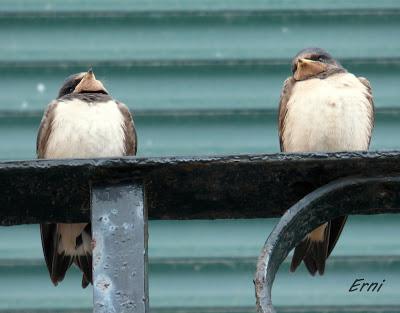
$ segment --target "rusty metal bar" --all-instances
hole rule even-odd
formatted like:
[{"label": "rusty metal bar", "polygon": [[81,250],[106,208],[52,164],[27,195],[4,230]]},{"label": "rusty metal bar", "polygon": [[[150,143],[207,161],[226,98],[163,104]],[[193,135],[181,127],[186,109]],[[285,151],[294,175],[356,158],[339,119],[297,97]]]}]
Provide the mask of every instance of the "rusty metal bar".
[{"label": "rusty metal bar", "polygon": [[144,190],[142,182],[99,185],[93,185],[91,203],[93,242],[93,293],[94,313],[149,313],[148,306],[147,251],[147,215],[144,198]]},{"label": "rusty metal bar", "polygon": [[258,259],[254,283],[255,283],[257,313],[276,313],[272,303],[271,293],[274,280],[279,267],[291,251],[304,237],[309,232],[325,222],[337,217],[361,212],[375,212],[375,211],[392,213],[394,209],[400,208],[400,177],[372,177],[368,178],[348,178],[337,180],[322,187],[309,194],[292,206],[282,217],[277,225],[269,236]]}]

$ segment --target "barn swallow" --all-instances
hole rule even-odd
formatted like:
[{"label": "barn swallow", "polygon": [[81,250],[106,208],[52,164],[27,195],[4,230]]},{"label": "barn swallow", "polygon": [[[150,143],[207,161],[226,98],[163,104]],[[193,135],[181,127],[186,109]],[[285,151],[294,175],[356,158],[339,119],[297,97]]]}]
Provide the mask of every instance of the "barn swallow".
[{"label": "barn swallow", "polygon": [[[369,81],[362,77],[357,77],[349,72],[327,52],[319,48],[308,48],[299,52],[292,60],[292,76],[285,80],[279,104],[279,132],[280,148],[282,152],[327,152],[368,150],[374,123],[374,107],[371,87]],[[321,276],[324,272],[326,260],[331,253],[341,233],[347,218],[343,216],[330,221],[320,226],[307,235],[304,239],[295,249],[291,264],[291,271],[295,271],[303,260],[309,272],[314,276],[317,271]]]},{"label": "barn swallow", "polygon": [[[41,122],[37,138],[37,156],[41,159],[77,158],[115,157],[136,155],[137,147],[137,137],[131,114],[126,106],[122,103],[113,99],[100,80],[97,80],[91,68],[89,71],[72,75],[67,78],[59,91],[58,97],[48,105]],[[92,250],[91,223],[72,224],[58,223],[40,224],[42,244],[45,259],[52,283],[56,285],[63,280],[66,272],[73,263],[77,265],[83,273],[82,282],[82,288],[87,287],[92,281]]]}]

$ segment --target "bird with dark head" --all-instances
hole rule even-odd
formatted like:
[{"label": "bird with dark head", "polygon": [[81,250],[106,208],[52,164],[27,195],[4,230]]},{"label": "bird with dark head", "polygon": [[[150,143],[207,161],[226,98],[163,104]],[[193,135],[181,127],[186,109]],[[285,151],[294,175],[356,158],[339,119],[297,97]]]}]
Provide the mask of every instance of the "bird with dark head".
[{"label": "bird with dark head", "polygon": [[[41,122],[37,138],[37,157],[43,159],[78,158],[118,157],[136,154],[137,146],[137,137],[131,114],[125,105],[111,97],[101,81],[97,80],[91,68],[89,71],[72,75],[67,78],[59,91],[58,97],[48,105]],[[50,223],[40,225],[43,251],[46,263],[52,282],[56,285],[63,280],[66,272],[73,263],[79,267],[83,274],[81,287],[86,288],[92,282],[92,244],[91,223],[68,224],[64,223]]]},{"label": "bird with dark head", "polygon": [[[367,79],[351,74],[327,52],[319,48],[307,48],[299,52],[292,60],[292,76],[286,79],[281,95],[279,107],[279,134],[281,152],[328,152],[368,150],[374,123],[374,107],[371,86]],[[311,275],[324,273],[326,260],[331,253],[341,233],[347,217],[342,216],[328,222],[309,233],[295,249],[291,265],[291,271],[295,270],[303,260]]]},{"label": "bird with dark head", "polygon": [[58,98],[60,98],[68,94],[77,93],[85,93],[104,94],[108,94],[108,92],[103,85],[101,81],[97,80],[94,74],[92,69],[89,69],[89,71],[71,75],[67,78],[62,86],[59,91]]},{"label": "bird with dark head", "polygon": [[293,77],[297,80],[304,80],[312,77],[316,77],[323,78],[333,73],[342,71],[345,72],[344,68],[340,64],[339,62],[332,58],[330,54],[324,50],[320,48],[307,48],[302,50],[293,58],[292,63],[292,69]]}]

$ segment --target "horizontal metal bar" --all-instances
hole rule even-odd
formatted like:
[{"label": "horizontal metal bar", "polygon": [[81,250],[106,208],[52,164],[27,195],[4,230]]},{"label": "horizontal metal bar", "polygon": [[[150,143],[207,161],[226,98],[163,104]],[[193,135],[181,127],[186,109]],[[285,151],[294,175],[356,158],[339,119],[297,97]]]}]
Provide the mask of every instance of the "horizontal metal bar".
[{"label": "horizontal metal bar", "polygon": [[[228,218],[264,218],[281,216],[286,210],[300,199],[317,188],[339,178],[350,176],[394,176],[400,173],[400,152],[390,152],[287,154],[191,157],[137,158],[69,160],[38,160],[0,163],[0,190],[2,198],[0,202],[0,225],[9,225],[45,222],[86,222],[90,220],[90,185],[96,181],[111,182],[138,178],[144,181],[149,219],[205,219]],[[360,207],[356,214],[370,214],[383,213],[379,207],[371,210]],[[393,208],[392,212],[400,212],[400,208]],[[363,195],[357,195],[355,199],[361,199]]]},{"label": "horizontal metal bar", "polygon": [[337,217],[364,212],[375,213],[378,207],[380,212],[392,213],[396,209],[400,208],[400,176],[392,177],[347,178],[332,182],[316,190],[303,198],[290,208],[283,216],[266,241],[258,260],[254,283],[255,283],[257,311],[261,313],[276,313],[272,303],[271,293],[274,280],[279,267],[291,251],[308,233],[320,225]]}]

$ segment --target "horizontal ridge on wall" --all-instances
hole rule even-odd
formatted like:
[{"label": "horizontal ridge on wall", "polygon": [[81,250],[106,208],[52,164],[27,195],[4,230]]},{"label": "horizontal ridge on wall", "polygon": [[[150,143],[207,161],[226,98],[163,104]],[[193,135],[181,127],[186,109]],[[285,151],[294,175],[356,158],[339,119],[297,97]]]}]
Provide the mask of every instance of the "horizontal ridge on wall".
[{"label": "horizontal ridge on wall", "polygon": [[294,6],[298,10],[358,10],[362,9],[367,10],[391,10],[400,8],[399,2],[395,0],[369,0],[359,1],[361,0],[349,1],[345,0],[312,2],[305,0],[284,0],[280,1],[260,0],[245,1],[239,0],[221,0],[217,1],[209,0],[155,0],[151,1],[141,0],[131,1],[115,0],[113,1],[101,0],[96,1],[96,7],[93,9],[93,2],[89,0],[71,0],[67,2],[60,0],[39,0],[35,1],[23,0],[2,0],[0,6],[1,12],[74,12],[78,11],[89,12],[93,11],[102,12],[114,11],[133,12],[166,12],[181,11],[185,12],[208,11],[225,11],[229,10],[234,11],[258,11],[262,10],[269,11],[292,11]]},{"label": "horizontal ridge on wall", "polygon": [[328,15],[302,14],[287,16],[279,14],[271,16],[243,16],[239,15],[197,16],[169,16],[164,18],[156,16],[118,17],[101,17],[85,18],[72,16],[63,18],[57,16],[24,18],[17,18],[4,16],[0,17],[0,39],[3,44],[0,49],[0,62],[69,61],[97,62],[111,60],[124,60],[128,59],[154,61],[161,60],[179,60],[206,59],[212,60],[231,59],[289,59],[303,47],[312,46],[320,46],[325,48],[338,58],[400,58],[400,10],[398,15],[391,11],[387,14],[365,15],[351,15],[334,14]]}]

